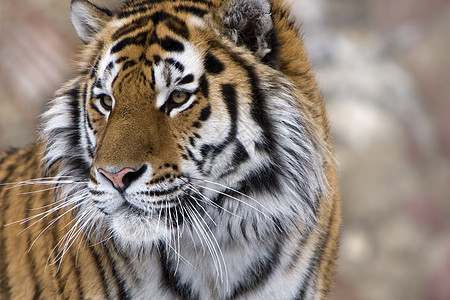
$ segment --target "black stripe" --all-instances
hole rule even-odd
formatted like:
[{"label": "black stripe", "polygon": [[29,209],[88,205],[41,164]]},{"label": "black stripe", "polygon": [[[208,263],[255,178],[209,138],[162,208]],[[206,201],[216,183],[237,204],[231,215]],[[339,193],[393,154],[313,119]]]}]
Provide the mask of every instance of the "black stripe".
[{"label": "black stripe", "polygon": [[159,43],[161,47],[165,50],[169,52],[180,52],[184,51],[184,47],[183,43],[168,37],[165,38],[160,40]]},{"label": "black stripe", "polygon": [[20,149],[21,148],[11,147],[1,153],[0,154],[3,155],[0,159],[0,167],[4,162],[4,161],[8,159],[11,156],[17,153]]},{"label": "black stripe", "polygon": [[99,78],[94,82],[93,87],[97,87],[97,88],[101,89],[103,85],[102,84],[102,80]]},{"label": "black stripe", "polygon": [[279,167],[275,165],[266,165],[268,166],[263,166],[256,170],[251,171],[250,173],[246,175],[244,179],[239,185],[241,186],[240,190],[245,194],[252,193],[267,191],[273,194],[279,193],[281,186],[278,177],[280,173]]},{"label": "black stripe", "polygon": [[210,53],[208,53],[205,57],[204,62],[204,66],[207,72],[214,75],[219,74],[225,69],[224,65],[217,57]]},{"label": "black stripe", "polygon": [[208,98],[209,96],[209,83],[207,79],[205,74],[204,74],[200,77],[199,82],[199,84],[200,90],[205,97]]},{"label": "black stripe", "polygon": [[136,30],[141,29],[146,26],[150,22],[151,18],[149,15],[134,19],[130,23],[125,25],[117,30],[112,36],[111,40],[117,40],[123,36],[132,32]]},{"label": "black stripe", "polygon": [[89,116],[87,109],[87,104],[88,100],[87,95],[88,87],[86,84],[83,89],[82,96],[83,103],[82,108],[84,115],[85,118],[88,125],[89,129],[93,130],[93,127],[90,119]]},{"label": "black stripe", "polygon": [[176,84],[181,85],[190,83],[194,81],[194,76],[191,74],[189,74],[185,76]]},{"label": "black stripe", "polygon": [[[112,88],[114,91],[115,84],[119,77],[119,73],[118,72],[114,78],[111,83],[111,87],[114,87]],[[122,90],[122,85],[121,83],[123,82],[120,82],[119,87],[119,91],[121,94]]]},{"label": "black stripe", "polygon": [[[270,32],[266,34],[266,41],[269,45],[267,46],[271,49],[270,50],[262,59],[261,57],[261,62],[275,69],[279,69],[281,59],[280,58],[280,53],[281,45],[276,31],[273,27]],[[272,25],[274,22],[272,17],[272,19]]]},{"label": "black stripe", "polygon": [[[39,277],[40,272],[38,272],[36,261],[34,255],[34,251],[27,251],[27,256],[30,269],[30,275],[32,278],[32,282],[30,283],[34,285],[34,292],[33,299],[40,299],[41,295],[43,291],[39,283],[40,282]],[[32,212],[33,205],[34,201],[33,197],[28,196],[25,203],[25,220],[28,220],[24,224],[24,230],[30,226],[31,220],[29,220],[30,216],[30,212]],[[35,228],[33,228],[26,231],[27,237],[27,245],[32,245],[32,244],[36,237],[34,237],[33,232]],[[39,233],[44,229],[46,224],[45,220],[44,220],[34,225],[38,229],[36,229]],[[29,186],[24,189],[24,192],[31,192],[31,186]],[[23,172],[22,177],[27,172],[29,172],[29,168],[27,166]],[[25,232],[21,233],[24,234]]]},{"label": "black stripe", "polygon": [[83,104],[81,109],[88,127],[83,126],[83,129],[88,147],[87,151],[89,156],[93,159],[94,155],[93,142],[92,142],[88,132],[90,130],[95,132],[89,114],[87,110],[87,100],[88,102],[87,95],[87,85],[85,85],[83,89],[83,94],[82,98],[83,100]]},{"label": "black stripe", "polygon": [[[149,4],[143,3],[140,5],[129,7],[119,13],[118,16],[120,18],[125,18],[138,13],[146,12],[152,8],[155,4],[167,2],[171,2],[174,0],[152,0]],[[184,0],[187,2],[192,2],[194,5],[198,3],[204,4],[210,7],[213,6],[213,3],[207,0]]]},{"label": "black stripe", "polygon": [[[10,178],[13,176],[17,165],[23,163],[24,158],[26,161],[34,152],[34,148],[30,147],[27,151],[22,151],[21,149],[17,149],[8,151],[6,156],[2,160],[2,164],[6,158],[10,164],[2,165],[2,170],[6,170],[6,172],[0,180],[0,183],[8,183]],[[0,295],[5,296],[6,300],[11,298],[11,292],[9,282],[10,277],[8,275],[7,268],[9,263],[5,260],[7,256],[6,249],[6,236],[3,234],[0,235],[0,284]],[[10,207],[9,205],[10,201],[10,194],[14,191],[5,187],[0,185],[0,190],[3,194],[0,193],[0,210],[1,224],[4,225],[6,221],[6,215]],[[30,170],[27,166],[21,175],[23,178]]]},{"label": "black stripe", "polygon": [[73,272],[77,286],[78,296],[80,300],[83,299],[85,299],[83,289],[81,274],[81,272],[77,264],[76,255],[73,255],[72,253],[71,257],[73,266],[74,267],[70,269],[74,271]]},{"label": "black stripe", "polygon": [[100,57],[98,57],[91,70],[90,78],[93,79],[96,75],[97,70],[99,65]]},{"label": "black stripe", "polygon": [[307,279],[302,284],[299,289],[298,295],[296,299],[304,299],[302,297],[305,293],[308,287],[312,284],[317,284],[316,280],[318,271],[322,262],[323,264],[323,257],[325,253],[325,249],[330,239],[330,230],[334,220],[336,207],[335,203],[333,203],[331,210],[329,219],[326,228],[322,229],[323,234],[320,235],[319,241],[312,256],[312,260],[308,269],[305,276]]},{"label": "black stripe", "polygon": [[190,36],[186,23],[180,19],[175,17],[173,17],[167,22],[166,23],[167,27],[171,30],[178,35],[182,37],[186,40],[188,40]]},{"label": "black stripe", "polygon": [[[306,166],[310,164],[295,151],[291,149],[286,149],[283,147],[284,151],[294,157],[294,161],[298,162],[298,165],[296,167],[295,172],[288,170],[287,171],[290,175],[290,177],[296,179],[296,189],[299,194],[304,201],[308,206],[313,214],[317,215],[318,211],[319,201],[320,200],[319,196],[315,192],[312,196],[308,191],[311,189],[307,186],[308,182],[302,181],[299,177],[299,175],[306,174],[307,170]],[[301,145],[300,141],[297,145]]]},{"label": "black stripe", "polygon": [[89,103],[89,104],[91,108],[99,113],[99,114],[103,115],[105,114],[101,112],[97,106],[97,105],[92,102]]},{"label": "black stripe", "polygon": [[120,12],[117,16],[119,18],[126,18],[130,16],[148,11],[150,9],[146,6],[137,6],[139,7],[131,8],[127,8],[127,9]]},{"label": "black stripe", "polygon": [[266,255],[255,261],[247,268],[242,277],[242,280],[234,287],[233,291],[229,297],[226,298],[230,300],[241,297],[244,294],[248,292],[256,289],[261,286],[265,284],[269,277],[278,266],[280,262],[281,241],[275,241],[271,249],[268,249],[268,253]]},{"label": "black stripe", "polygon": [[189,142],[191,146],[195,148],[195,141],[194,137],[189,137]]},{"label": "black stripe", "polygon": [[142,53],[140,57],[139,56],[139,61],[142,62],[144,62],[145,65],[149,67],[153,66],[152,65],[152,61],[148,59],[147,58],[145,54],[146,53]]},{"label": "black stripe", "polygon": [[256,75],[252,67],[248,67],[247,71],[249,75],[252,89],[252,106],[251,113],[252,117],[262,129],[265,141],[265,145],[269,153],[275,153],[274,149],[276,143],[275,138],[272,133],[274,132],[273,125],[268,116],[267,112],[266,103],[266,99],[264,94],[259,87],[259,80]]},{"label": "black stripe", "polygon": [[122,67],[122,71],[124,71],[129,68],[134,66],[138,63],[137,62],[133,60],[130,60],[126,62]]},{"label": "black stripe", "polygon": [[167,63],[172,66],[173,66],[181,72],[181,73],[184,72],[185,68],[183,64],[182,64],[178,61],[176,61],[171,58],[166,58],[165,61]]},{"label": "black stripe", "polygon": [[[34,153],[34,149],[35,148],[31,147],[25,151],[21,151],[17,152],[17,154],[14,155],[8,156],[10,158],[10,162],[11,162],[6,168],[4,167],[1,169],[7,170],[6,174],[0,181],[0,183],[10,183],[9,180],[14,173],[18,165],[17,161],[21,161],[26,160],[31,157]],[[17,155],[16,159],[15,157]]]},{"label": "black stripe", "polygon": [[302,237],[298,242],[297,248],[296,249],[290,256],[290,261],[287,270],[292,271],[297,265],[300,258],[305,245],[308,240],[310,233],[309,231],[302,233]]},{"label": "black stripe", "polygon": [[220,171],[222,172],[219,178],[222,179],[231,174],[235,172],[240,166],[244,162],[249,159],[249,155],[245,148],[240,141],[236,141],[232,157],[230,161],[227,161],[228,165]]},{"label": "black stripe", "polygon": [[183,5],[178,5],[180,6],[176,6],[175,9],[178,12],[187,12],[195,15],[199,17],[203,17],[206,13],[207,15],[207,10],[197,7],[193,6]]},{"label": "black stripe", "polygon": [[[7,271],[8,269],[9,262],[6,261],[6,255],[7,257],[6,248],[6,235],[1,233],[0,238],[1,245],[0,248],[0,295],[5,296],[5,299],[11,299],[11,292],[9,282],[10,277]],[[9,209],[9,194],[11,193],[11,189],[5,189],[4,193],[0,193],[0,199],[3,199],[0,202],[1,223],[3,226],[6,222],[6,215]],[[0,191],[3,191],[4,187],[0,186]],[[6,182],[2,180],[1,183]]]},{"label": "black stripe", "polygon": [[175,19],[178,18],[164,11],[158,11],[154,13],[151,16],[152,21],[155,27],[160,23],[167,20]]},{"label": "black stripe", "polygon": [[14,171],[16,170],[17,164],[17,160],[13,161],[6,167],[1,168],[5,170],[6,170],[6,175],[4,175],[0,182],[1,183],[10,183],[9,181],[11,176],[14,175]]},{"label": "black stripe", "polygon": [[223,84],[221,87],[221,92],[227,107],[227,110],[231,120],[231,126],[229,134],[229,137],[234,137],[236,136],[237,128],[237,119],[238,115],[237,106],[236,91],[234,86],[230,84]]},{"label": "black stripe", "polygon": [[196,292],[194,290],[190,282],[181,283],[180,276],[175,272],[176,268],[176,263],[172,262],[172,260],[166,251],[163,243],[160,243],[159,246],[160,259],[162,270],[162,284],[177,295],[182,299],[187,300],[193,300],[200,299],[200,295]]},{"label": "black stripe", "polygon": [[115,61],[118,65],[119,64],[124,61],[128,60],[130,58],[128,56],[124,56],[119,58]]},{"label": "black stripe", "polygon": [[[213,162],[222,151],[231,143],[236,140],[237,128],[237,116],[238,118],[236,92],[235,87],[231,84],[223,84],[221,87],[221,91],[225,104],[226,104],[228,113],[230,117],[230,128],[227,136],[222,144],[216,145],[205,144],[201,146],[200,151],[201,157],[202,155],[202,160],[198,160],[190,153],[189,155],[196,165],[205,176],[208,175],[210,170],[203,169],[208,159],[212,160],[209,165],[213,165]],[[202,126],[200,122],[194,122],[192,126],[199,128]]]},{"label": "black stripe", "polygon": [[202,110],[198,119],[201,121],[205,121],[210,117],[211,113],[211,106],[209,105],[202,109]]},{"label": "black stripe", "polygon": [[118,288],[119,295],[118,299],[125,300],[131,300],[131,298],[126,287],[118,268],[117,263],[112,257],[112,255],[109,248],[107,246],[105,249],[107,253],[106,254],[110,259],[112,263],[111,265],[112,271],[112,276],[116,281]]},{"label": "black stripe", "polygon": [[240,141],[238,141],[234,150],[232,161],[233,170],[234,169],[238,166],[249,159],[250,157],[247,151]]},{"label": "black stripe", "polygon": [[[246,70],[247,73],[250,80],[252,95],[252,103],[251,114],[256,123],[262,128],[264,140],[259,144],[263,147],[257,149],[265,151],[273,156],[274,156],[276,152],[275,150],[276,140],[272,133],[274,132],[272,123],[267,113],[266,102],[266,98],[263,92],[260,88],[259,80],[254,70],[254,67],[250,66],[247,62],[236,53],[233,53],[218,41],[210,41],[209,44],[212,48],[219,48],[227,50],[226,52],[229,54],[231,59],[237,64]],[[278,161],[277,156],[272,158]]]},{"label": "black stripe", "polygon": [[73,172],[77,171],[76,173],[78,174],[75,174],[81,178],[79,179],[89,179],[90,165],[89,163],[84,160],[82,151],[81,150],[79,156],[74,157],[70,157],[70,158],[69,162],[71,167],[73,168]]},{"label": "black stripe", "polygon": [[[55,228],[52,228],[51,233],[52,241],[51,245],[52,248],[56,246],[58,243],[60,239],[59,235],[57,234],[61,231],[57,230],[57,225],[59,223],[56,223],[55,225],[54,223]],[[62,277],[62,272],[60,272],[56,278],[57,285],[58,287],[58,291],[57,291],[59,295],[63,295],[64,290],[65,286],[65,282]],[[50,199],[50,194],[49,197],[48,199]]]},{"label": "black stripe", "polygon": [[[107,300],[112,300],[118,298],[112,294],[113,290],[112,292],[109,282],[109,281],[106,276],[107,272],[104,267],[104,265],[101,259],[102,254],[105,255],[105,253],[99,253],[96,251],[102,247],[103,246],[94,246],[91,252],[93,256],[96,266],[100,273],[103,285],[104,295],[105,293]],[[108,262],[108,267],[110,267],[110,265]]]},{"label": "black stripe", "polygon": [[109,63],[106,68],[105,70],[106,71],[104,72],[109,74],[114,66],[114,63],[113,62],[109,62]]},{"label": "black stripe", "polygon": [[306,293],[307,290],[310,285],[311,281],[314,280],[315,277],[313,273],[314,273],[316,267],[314,263],[312,265],[311,263],[306,272],[303,276],[303,283],[302,281],[297,294],[294,299],[295,300],[301,300],[305,299]]},{"label": "black stripe", "polygon": [[[123,276],[132,285],[136,286],[140,281],[138,274],[133,265],[133,261],[137,258],[136,256],[130,257],[124,251],[120,251],[120,247],[116,243],[115,239],[111,239],[107,246],[110,252],[108,253],[114,252],[116,264],[117,266],[120,260],[121,267],[117,268],[122,272],[122,274],[126,273],[126,276]],[[153,250],[153,244],[150,249],[145,249],[150,251],[148,252],[145,253],[151,253]],[[139,255],[137,256],[142,256],[142,251]],[[125,290],[125,282],[123,282],[124,288]],[[127,291],[127,293],[129,298],[131,297]]]},{"label": "black stripe", "polygon": [[153,59],[155,64],[156,65],[160,63],[161,61],[161,57],[158,55],[154,55]]},{"label": "black stripe", "polygon": [[[74,130],[70,132],[71,133],[67,135],[69,144],[74,148],[77,148],[82,144],[80,143],[81,139],[81,130],[80,125],[81,127],[80,120],[81,116],[80,115],[79,102],[78,97],[77,98],[73,98],[69,103],[70,107],[71,123],[73,124],[73,128]],[[78,91],[77,94],[78,95]]]},{"label": "black stripe", "polygon": [[110,52],[112,54],[119,52],[127,46],[132,45],[145,45],[146,42],[148,37],[149,33],[148,31],[144,31],[135,35],[136,36],[127,37],[116,43],[112,48]]}]

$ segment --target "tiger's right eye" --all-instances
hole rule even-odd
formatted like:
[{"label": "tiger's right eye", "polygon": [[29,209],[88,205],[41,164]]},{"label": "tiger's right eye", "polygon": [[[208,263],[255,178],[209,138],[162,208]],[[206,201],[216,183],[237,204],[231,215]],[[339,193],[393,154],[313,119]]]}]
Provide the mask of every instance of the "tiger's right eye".
[{"label": "tiger's right eye", "polygon": [[112,98],[109,96],[105,94],[100,94],[102,95],[97,96],[97,100],[98,98],[101,105],[105,110],[110,111],[112,110],[113,102]]}]

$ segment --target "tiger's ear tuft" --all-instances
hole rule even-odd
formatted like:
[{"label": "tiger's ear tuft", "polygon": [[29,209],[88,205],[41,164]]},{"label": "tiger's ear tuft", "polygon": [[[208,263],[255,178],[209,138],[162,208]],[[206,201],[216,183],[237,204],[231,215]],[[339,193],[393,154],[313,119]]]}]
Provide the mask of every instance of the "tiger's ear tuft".
[{"label": "tiger's ear tuft", "polygon": [[270,0],[229,0],[225,1],[219,12],[219,18],[221,19],[225,33],[231,40],[239,46],[244,45],[249,49],[264,62],[273,65],[277,65],[278,56],[277,51],[277,41],[272,16]]},{"label": "tiger's ear tuft", "polygon": [[94,40],[95,36],[104,26],[112,17],[112,13],[108,10],[100,8],[86,0],[72,0],[71,5],[71,19],[77,33],[80,38],[83,42],[87,44]]}]

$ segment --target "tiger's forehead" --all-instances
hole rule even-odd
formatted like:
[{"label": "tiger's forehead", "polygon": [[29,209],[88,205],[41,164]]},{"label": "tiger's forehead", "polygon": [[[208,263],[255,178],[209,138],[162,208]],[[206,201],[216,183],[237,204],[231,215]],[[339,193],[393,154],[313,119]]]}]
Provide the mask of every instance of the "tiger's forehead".
[{"label": "tiger's forehead", "polygon": [[108,36],[109,44],[114,44],[110,53],[116,53],[121,51],[128,45],[136,45],[149,48],[155,45],[160,45],[163,50],[170,51],[175,51],[180,50],[181,46],[177,43],[176,39],[190,40],[192,32],[192,27],[196,27],[205,28],[206,26],[202,18],[207,11],[202,9],[192,7],[188,7],[169,2],[150,4],[137,7],[139,13],[135,15],[128,17],[128,11],[120,13],[109,23]]},{"label": "tiger's forehead", "polygon": [[[97,80],[93,87],[98,89],[111,88],[118,78],[122,78],[135,69],[139,70],[139,76],[146,78],[151,88],[155,90],[155,67],[159,66],[158,74],[163,76],[168,85],[171,78],[175,76],[182,78],[184,73],[199,73],[202,65],[201,60],[204,45],[199,47],[200,43],[195,43],[203,38],[197,38],[199,31],[206,32],[207,25],[198,15],[181,10],[179,5],[165,3],[164,5],[155,5],[137,16],[128,18],[121,18],[120,14],[109,23],[105,40],[110,42],[105,43],[106,47],[102,49],[93,66]],[[201,74],[192,74],[197,78]]]}]

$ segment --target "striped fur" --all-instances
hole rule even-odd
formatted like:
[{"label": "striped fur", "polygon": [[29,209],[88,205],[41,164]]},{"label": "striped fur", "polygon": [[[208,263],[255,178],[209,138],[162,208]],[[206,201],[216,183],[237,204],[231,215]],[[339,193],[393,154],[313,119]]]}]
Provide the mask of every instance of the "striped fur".
[{"label": "striped fur", "polygon": [[79,76],[70,81],[59,91],[42,118],[41,139],[27,148],[13,150],[0,155],[0,299],[324,299],[329,295],[334,276],[339,233],[340,213],[335,167],[324,106],[296,26],[282,0],[131,0],[115,13],[99,8],[84,0],[72,0],[72,21],[80,37],[86,44],[81,60]]}]

